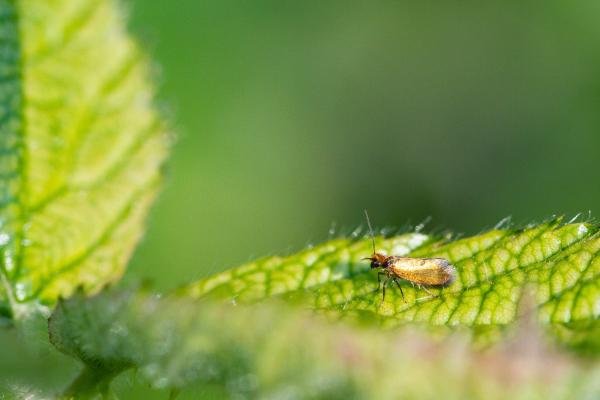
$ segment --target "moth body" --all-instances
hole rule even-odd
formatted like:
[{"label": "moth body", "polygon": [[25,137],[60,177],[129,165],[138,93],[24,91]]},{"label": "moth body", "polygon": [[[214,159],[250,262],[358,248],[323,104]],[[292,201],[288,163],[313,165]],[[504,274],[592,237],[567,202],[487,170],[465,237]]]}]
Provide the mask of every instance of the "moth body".
[{"label": "moth body", "polygon": [[378,269],[378,278],[379,286],[381,286],[381,276],[383,275],[387,278],[383,283],[383,301],[385,298],[386,285],[392,280],[397,285],[404,299],[402,288],[398,280],[405,280],[415,285],[424,289],[427,293],[432,294],[425,287],[444,287],[449,285],[455,280],[456,274],[455,268],[445,258],[418,258],[395,256],[388,256],[376,252],[372,229],[368,216],[365,209],[365,213],[373,242],[373,253],[370,257],[364,258],[371,261],[370,265],[371,269]]},{"label": "moth body", "polygon": [[392,274],[399,278],[412,282],[419,285],[436,286],[446,286],[452,283],[455,278],[455,269],[448,261],[442,258],[414,258],[390,256],[388,263],[388,268]]},{"label": "moth body", "polygon": [[440,258],[417,258],[393,256],[386,256],[380,253],[375,253],[367,259],[371,260],[371,268],[374,269],[380,268],[389,277],[394,279],[397,278],[409,281],[417,285],[432,286],[446,286],[450,284],[454,281],[456,273],[454,268],[446,259]]}]

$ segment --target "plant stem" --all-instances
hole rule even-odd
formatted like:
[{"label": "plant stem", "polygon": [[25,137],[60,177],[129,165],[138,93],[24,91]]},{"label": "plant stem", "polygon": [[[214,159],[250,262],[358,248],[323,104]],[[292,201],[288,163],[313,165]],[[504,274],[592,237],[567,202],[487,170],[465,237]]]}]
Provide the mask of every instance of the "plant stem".
[{"label": "plant stem", "polygon": [[99,395],[103,398],[107,398],[109,391],[109,386],[112,379],[123,370],[116,370],[96,369],[85,366],[80,373],[59,398],[64,399],[92,399]]}]

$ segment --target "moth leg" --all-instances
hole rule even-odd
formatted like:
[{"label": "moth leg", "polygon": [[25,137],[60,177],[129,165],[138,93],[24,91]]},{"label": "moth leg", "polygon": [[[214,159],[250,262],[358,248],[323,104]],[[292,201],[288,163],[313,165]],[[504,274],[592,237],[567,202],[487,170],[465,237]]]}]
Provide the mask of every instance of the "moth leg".
[{"label": "moth leg", "polygon": [[381,287],[381,275],[386,275],[386,273],[381,271],[379,271],[377,275],[378,283],[378,287],[376,291],[379,291]]},{"label": "moth leg", "polygon": [[421,289],[422,289],[431,296],[434,297],[436,297],[436,295],[435,295],[424,286],[420,285],[419,285]]},{"label": "moth leg", "polygon": [[386,280],[385,280],[383,284],[383,291],[382,302],[381,302],[382,304],[385,300],[386,288],[387,283],[388,285],[389,280],[390,279]]},{"label": "moth leg", "polygon": [[403,301],[406,303],[405,297],[404,296],[402,288],[398,280],[396,279],[394,279],[394,281],[398,287],[401,293]]}]

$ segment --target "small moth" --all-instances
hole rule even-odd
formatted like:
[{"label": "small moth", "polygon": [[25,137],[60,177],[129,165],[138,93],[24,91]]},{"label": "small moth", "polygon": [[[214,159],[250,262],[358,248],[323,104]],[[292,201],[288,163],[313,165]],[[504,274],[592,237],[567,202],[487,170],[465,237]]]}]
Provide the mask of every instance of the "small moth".
[{"label": "small moth", "polygon": [[381,276],[383,275],[387,278],[383,283],[383,292],[382,303],[385,299],[386,285],[391,281],[395,282],[400,290],[404,302],[404,295],[399,280],[403,279],[424,290],[429,294],[434,296],[426,287],[444,287],[449,285],[454,281],[456,274],[455,268],[446,259],[440,258],[416,258],[396,256],[387,256],[381,253],[376,252],[373,231],[367,211],[366,209],[365,213],[373,245],[373,254],[369,257],[363,259],[371,261],[371,269],[381,269],[378,273],[378,292],[381,286]]}]

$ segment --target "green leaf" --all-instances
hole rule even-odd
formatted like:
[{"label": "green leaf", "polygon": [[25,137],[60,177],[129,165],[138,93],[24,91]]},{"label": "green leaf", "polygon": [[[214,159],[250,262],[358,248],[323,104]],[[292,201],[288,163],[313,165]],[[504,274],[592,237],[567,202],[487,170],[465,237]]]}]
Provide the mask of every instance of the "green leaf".
[{"label": "green leaf", "polygon": [[124,30],[124,14],[117,1],[107,0],[19,0],[0,0],[0,199],[0,315],[18,317],[34,304],[52,305],[59,296],[68,296],[79,285],[92,292],[119,278],[143,230],[143,221],[160,184],[160,170],[167,153],[168,137],[165,125],[155,107],[148,63],[137,45]]},{"label": "green leaf", "polygon": [[49,398],[41,394],[38,390],[37,390],[24,385],[13,384],[9,385],[0,382],[0,398],[3,400],[21,400],[25,399],[32,400],[43,400]]},{"label": "green leaf", "polygon": [[179,390],[193,385],[200,386],[199,393],[204,394],[208,386],[221,388],[221,398],[321,398],[325,399],[374,398],[441,398],[455,399],[474,398],[488,399],[517,398],[594,398],[600,393],[598,365],[584,365],[546,346],[534,324],[522,319],[515,336],[505,344],[482,353],[472,351],[464,334],[453,334],[440,341],[433,341],[415,330],[382,330],[375,327],[356,328],[346,324],[334,324],[282,304],[273,303],[249,306],[235,306],[177,297],[163,298],[140,293],[112,291],[87,299],[80,295],[59,303],[49,322],[51,341],[62,351],[78,358],[86,364],[81,375],[65,392],[66,397],[84,398],[100,391],[108,392],[107,379],[130,367],[136,369],[135,377],[155,388]]},{"label": "green leaf", "polygon": [[369,320],[389,327],[419,322],[428,326],[465,327],[485,336],[497,333],[517,320],[520,302],[529,292],[539,320],[549,329],[559,333],[563,340],[585,346],[593,337],[586,326],[596,324],[600,315],[600,239],[598,225],[590,223],[561,223],[559,219],[521,229],[496,229],[471,237],[455,240],[447,240],[416,233],[410,233],[386,239],[377,236],[375,245],[379,251],[389,254],[419,257],[443,257],[456,267],[457,280],[447,288],[428,288],[431,294],[406,282],[401,283],[406,302],[395,287],[390,285],[384,302],[378,287],[376,274],[363,259],[372,253],[370,240],[337,239],[286,257],[270,257],[215,275],[182,289],[179,293],[197,298],[223,298],[238,303],[256,302],[270,297],[278,297],[297,302],[336,317]]}]

